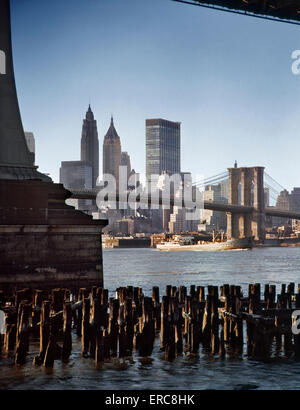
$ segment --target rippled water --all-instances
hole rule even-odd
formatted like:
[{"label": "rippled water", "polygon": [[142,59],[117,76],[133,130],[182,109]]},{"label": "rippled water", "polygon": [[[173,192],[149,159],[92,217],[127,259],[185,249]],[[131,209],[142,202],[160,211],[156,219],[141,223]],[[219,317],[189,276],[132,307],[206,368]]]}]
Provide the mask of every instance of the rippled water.
[{"label": "rippled water", "polygon": [[[68,364],[56,361],[53,371],[47,372],[42,368],[33,368],[32,363],[33,357],[38,351],[38,343],[32,343],[26,366],[19,368],[13,367],[13,359],[8,357],[0,357],[0,387],[20,389],[283,389],[300,389],[300,363],[280,357],[266,363],[247,359],[245,352],[238,357],[227,355],[226,360],[210,356],[201,350],[199,357],[191,359],[182,357],[171,363],[165,362],[159,350],[159,340],[155,346],[152,365],[142,365],[135,356],[134,363],[130,364],[126,370],[120,370],[115,368],[95,369],[93,360],[80,358],[80,342],[74,334],[72,355]],[[279,283],[300,282],[300,248],[268,248],[249,251],[201,252],[160,252],[149,249],[140,249],[104,250],[105,287],[112,292],[118,287],[130,285],[142,287],[146,295],[151,295],[153,285],[158,285],[163,293],[166,285],[221,285],[225,283],[241,285],[246,294],[249,283],[268,283],[278,285],[277,291],[280,291]]]}]

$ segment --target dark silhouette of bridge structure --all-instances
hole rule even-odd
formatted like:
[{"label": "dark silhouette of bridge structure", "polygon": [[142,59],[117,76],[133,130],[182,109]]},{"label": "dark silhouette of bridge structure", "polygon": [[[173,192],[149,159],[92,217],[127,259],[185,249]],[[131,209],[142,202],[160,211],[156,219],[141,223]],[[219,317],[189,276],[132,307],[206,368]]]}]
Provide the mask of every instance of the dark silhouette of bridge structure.
[{"label": "dark silhouette of bridge structure", "polygon": [[299,0],[173,0],[174,2],[203,7],[211,9],[224,11],[237,14],[275,21],[293,24],[300,25],[300,4]]}]

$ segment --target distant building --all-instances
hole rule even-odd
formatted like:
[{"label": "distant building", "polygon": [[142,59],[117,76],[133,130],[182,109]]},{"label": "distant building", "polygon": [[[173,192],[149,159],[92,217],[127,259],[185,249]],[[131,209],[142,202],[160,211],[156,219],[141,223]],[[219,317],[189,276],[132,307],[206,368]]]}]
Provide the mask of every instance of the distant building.
[{"label": "distant building", "polygon": [[[96,185],[99,174],[99,145],[97,128],[97,124],[90,106],[90,104],[85,118],[83,121],[81,141],[81,161],[65,161],[61,163],[60,174],[60,182],[68,189],[93,189],[98,185]],[[96,201],[84,200],[68,200],[68,203],[75,206],[79,209],[89,212],[96,209]]]},{"label": "distant building", "polygon": [[287,210],[300,211],[300,189],[299,187],[295,187],[291,193],[290,193],[286,190],[281,191],[277,199],[276,206],[276,207],[280,209]]},{"label": "distant building", "polygon": [[[213,211],[205,209],[202,214],[202,219],[205,224],[208,231],[218,230],[222,229],[225,230],[227,225],[226,213],[222,212]],[[206,186],[203,195],[204,201],[208,201],[222,203],[227,203],[228,201],[227,197],[222,196],[226,193],[225,187],[227,185],[222,183],[222,184]]]},{"label": "distant building", "polygon": [[92,168],[92,188],[95,188],[99,174],[99,144],[97,126],[97,122],[91,109],[90,104],[86,116],[86,117],[83,121],[82,131],[81,146],[81,160],[85,163],[89,163]]},{"label": "distant building", "polygon": [[292,210],[296,211],[300,211],[300,189],[299,187],[295,187],[291,193],[290,196],[291,200],[291,204]]},{"label": "distant building", "polygon": [[60,174],[60,182],[68,189],[92,189],[93,183],[93,170],[91,164],[87,162],[81,161],[66,161],[61,163]]},{"label": "distant building", "polygon": [[35,163],[35,141],[34,134],[31,132],[25,132],[25,137],[27,145],[28,148],[30,152],[33,156],[33,163]]},{"label": "distant building", "polygon": [[292,210],[291,199],[289,192],[286,190],[282,190],[284,191],[281,191],[277,199],[276,206],[276,208],[284,210]]},{"label": "distant building", "polygon": [[[68,189],[92,189],[93,183],[93,169],[90,163],[82,161],[66,161],[61,163],[60,174],[60,182]],[[91,207],[93,201],[87,200],[68,200],[67,204],[74,206],[78,209],[86,210],[88,211]]]},{"label": "distant building", "polygon": [[146,122],[146,176],[148,184],[152,180],[154,175],[161,175],[164,171],[170,175],[181,173],[181,122],[173,122],[162,119],[148,119]]},{"label": "distant building", "polygon": [[113,118],[112,116],[110,126],[104,138],[103,147],[103,175],[106,174],[112,175],[116,178],[117,188],[119,181],[119,168],[121,164],[121,145],[120,138],[115,128]]},{"label": "distant building", "polygon": [[[282,190],[284,191],[281,191],[277,198],[276,204],[276,208],[284,210],[292,210],[292,199],[290,193],[286,190]],[[288,218],[276,217],[272,217],[272,225],[275,226],[279,226],[286,225],[291,223],[291,220]]]},{"label": "distant building", "polygon": [[169,228],[169,232],[173,234],[178,233],[182,233],[186,231],[186,214],[185,209],[174,206],[173,208],[173,212],[170,216]]},{"label": "distant building", "polygon": [[128,178],[130,175],[132,170],[131,167],[131,162],[129,154],[126,152],[122,152],[121,155],[121,166],[127,167],[127,172]]}]

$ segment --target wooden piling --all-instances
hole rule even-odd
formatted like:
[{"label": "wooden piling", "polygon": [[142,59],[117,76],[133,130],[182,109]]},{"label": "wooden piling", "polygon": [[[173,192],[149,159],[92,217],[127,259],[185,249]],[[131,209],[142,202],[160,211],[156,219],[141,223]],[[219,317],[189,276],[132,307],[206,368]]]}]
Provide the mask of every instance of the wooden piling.
[{"label": "wooden piling", "polygon": [[62,358],[63,362],[69,361],[68,360],[72,351],[72,336],[71,332],[72,326],[72,307],[70,302],[66,302],[63,306],[63,339]]}]

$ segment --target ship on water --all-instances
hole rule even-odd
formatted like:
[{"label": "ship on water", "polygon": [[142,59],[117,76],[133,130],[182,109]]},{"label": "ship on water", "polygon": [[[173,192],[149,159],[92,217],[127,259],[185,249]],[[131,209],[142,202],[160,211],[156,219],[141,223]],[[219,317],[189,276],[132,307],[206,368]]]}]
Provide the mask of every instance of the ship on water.
[{"label": "ship on water", "polygon": [[214,238],[212,242],[198,241],[196,244],[194,241],[194,237],[190,236],[175,236],[173,240],[164,242],[157,244],[156,248],[161,251],[216,251],[233,250],[252,249],[254,244],[253,238],[247,238],[228,240],[217,240]]}]

